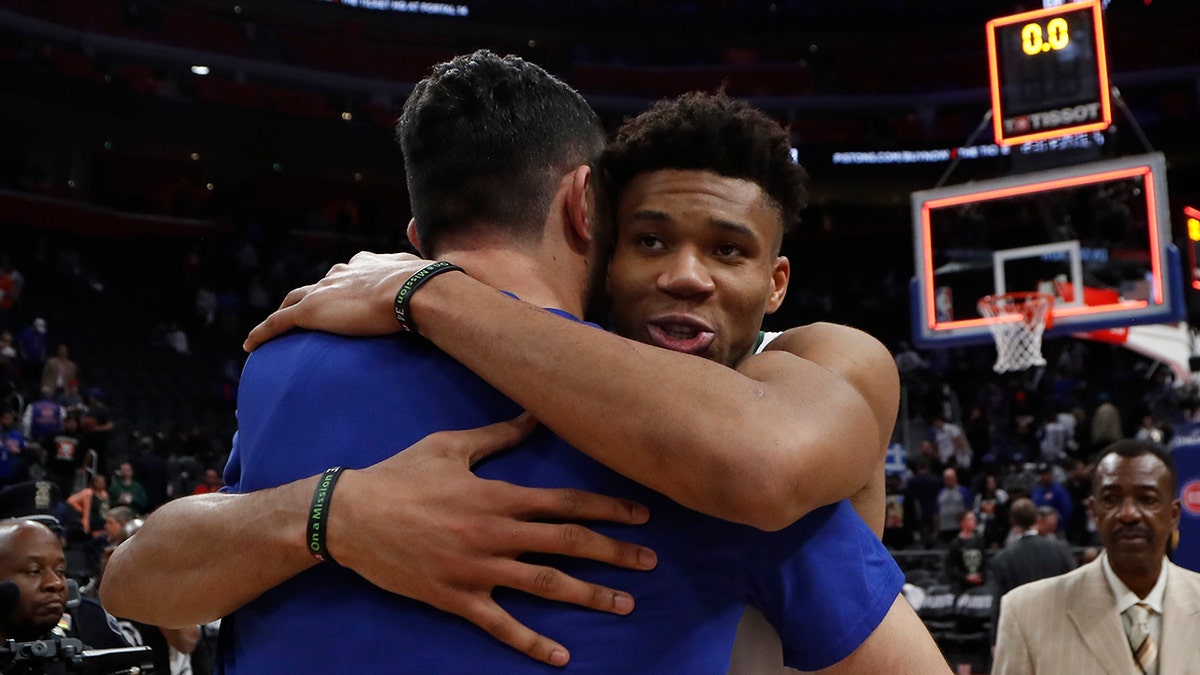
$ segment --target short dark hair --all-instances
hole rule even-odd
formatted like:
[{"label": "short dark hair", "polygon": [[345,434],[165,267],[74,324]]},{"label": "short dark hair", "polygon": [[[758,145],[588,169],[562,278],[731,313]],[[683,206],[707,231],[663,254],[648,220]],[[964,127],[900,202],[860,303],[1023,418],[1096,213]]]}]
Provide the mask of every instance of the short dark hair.
[{"label": "short dark hair", "polygon": [[710,171],[722,176],[751,181],[759,186],[779,211],[784,232],[790,230],[798,221],[807,199],[807,172],[793,160],[788,132],[779,122],[744,101],[731,98],[724,93],[691,92],[675,98],[659,102],[618,129],[615,139],[604,151],[599,162],[610,213],[615,201],[630,181],[642,173],[669,169]]},{"label": "short dark hair", "polygon": [[1100,461],[1109,454],[1114,454],[1127,458],[1133,458],[1148,454],[1155,456],[1164,464],[1168,472],[1169,486],[1171,491],[1170,498],[1175,499],[1178,493],[1178,476],[1172,453],[1160,444],[1145,440],[1137,439],[1122,439],[1112,443],[1101,450],[1097,459],[1096,471],[1093,476],[1093,488],[1094,492],[1099,486],[1100,474]]},{"label": "short dark hair", "polygon": [[1036,505],[1031,499],[1025,498],[1019,498],[1012,503],[1009,516],[1012,523],[1018,526],[1023,530],[1027,530],[1033,527],[1036,522],[1038,514],[1038,510]]},{"label": "short dark hair", "polygon": [[606,137],[598,117],[580,94],[538,66],[515,56],[500,56],[485,49],[435,65],[430,75],[417,84],[405,103],[395,131],[403,153],[409,194],[418,237],[429,256],[444,234],[484,223],[530,241],[538,241],[557,186],[557,179],[576,166],[591,162],[603,147]]}]

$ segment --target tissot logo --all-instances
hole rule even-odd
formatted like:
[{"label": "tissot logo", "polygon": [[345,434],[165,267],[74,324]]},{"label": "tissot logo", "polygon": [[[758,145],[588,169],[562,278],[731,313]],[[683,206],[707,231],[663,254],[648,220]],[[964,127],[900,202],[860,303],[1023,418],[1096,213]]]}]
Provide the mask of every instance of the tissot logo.
[{"label": "tissot logo", "polygon": [[1014,134],[1073,126],[1099,121],[1101,103],[1097,102],[1041,112],[1033,113],[1004,120],[1006,133]]}]

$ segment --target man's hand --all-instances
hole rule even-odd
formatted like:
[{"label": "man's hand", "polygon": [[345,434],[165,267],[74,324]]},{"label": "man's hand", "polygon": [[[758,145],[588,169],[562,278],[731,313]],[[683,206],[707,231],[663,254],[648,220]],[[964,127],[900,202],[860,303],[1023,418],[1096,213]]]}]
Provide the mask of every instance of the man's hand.
[{"label": "man's hand", "polygon": [[387,254],[360,252],[353,256],[349,263],[338,263],[317,283],[297,288],[288,293],[280,307],[251,331],[243,345],[246,352],[251,351],[267,341],[297,327],[321,330],[334,330],[339,334],[357,336],[374,336],[398,332],[400,328],[392,313],[387,311],[399,289],[409,277],[432,262],[407,253]]},{"label": "man's hand", "polygon": [[[470,465],[520,440],[536,423],[526,414],[514,420],[477,429],[433,433],[400,453],[367,469],[345,471],[332,497],[329,512],[327,548],[334,558],[376,585],[463,617],[502,641],[540,661],[560,666],[569,659],[566,648],[518,623],[490,598],[496,586],[510,587],[548,598],[619,614],[630,612],[634,602],[627,594],[577,580],[561,572],[516,560],[523,552],[563,554],[636,569],[652,569],[658,560],[650,549],[604,537],[576,523],[590,520],[640,525],[649,518],[645,508],[627,501],[573,490],[527,488],[481,478],[471,472]],[[154,625],[174,628],[203,624],[228,614],[317,563],[307,550],[306,516],[319,475],[257,492],[195,495],[170,501],[150,515],[142,528],[111,555],[101,587],[102,602],[115,614]]]},{"label": "man's hand", "polygon": [[468,469],[481,459],[520,441],[537,423],[527,414],[513,420],[476,429],[433,433],[397,455],[364,470],[344,472],[330,504],[329,550],[334,559],[383,589],[426,603],[469,620],[503,642],[542,662],[563,666],[570,656],[564,646],[523,626],[492,599],[491,592],[497,586],[510,587],[542,597],[624,615],[634,608],[629,594],[575,579],[553,568],[518,561],[516,557],[526,552],[568,555],[641,570],[654,568],[657,559],[651,550],[603,536],[577,524],[580,520],[640,524],[649,518],[645,508],[631,502],[570,489],[535,489],[479,478]]}]

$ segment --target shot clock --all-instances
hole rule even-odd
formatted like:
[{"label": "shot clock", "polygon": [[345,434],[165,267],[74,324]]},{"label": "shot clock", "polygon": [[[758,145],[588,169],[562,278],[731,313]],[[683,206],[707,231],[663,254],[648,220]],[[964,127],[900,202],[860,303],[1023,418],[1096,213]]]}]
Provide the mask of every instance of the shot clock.
[{"label": "shot clock", "polygon": [[997,144],[1010,145],[1108,128],[1112,120],[1101,5],[1095,0],[1065,4],[1049,9],[1032,11],[992,20],[986,23],[994,131]]}]

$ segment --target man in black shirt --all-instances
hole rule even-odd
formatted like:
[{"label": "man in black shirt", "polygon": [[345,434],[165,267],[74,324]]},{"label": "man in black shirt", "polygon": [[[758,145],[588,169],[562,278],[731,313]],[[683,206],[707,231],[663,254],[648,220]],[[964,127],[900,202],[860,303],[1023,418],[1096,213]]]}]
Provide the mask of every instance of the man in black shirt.
[{"label": "man in black shirt", "polygon": [[[79,599],[66,575],[67,564],[60,536],[54,529],[58,521],[45,513],[45,496],[52,493],[51,484],[44,481],[32,481],[7,488],[0,495],[0,673],[66,673],[62,647],[77,639],[81,649],[109,649],[129,646],[116,627],[115,620],[93,599]],[[13,649],[18,643],[46,641],[44,647],[55,646],[54,654],[45,654],[46,658],[19,658]]]}]

